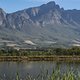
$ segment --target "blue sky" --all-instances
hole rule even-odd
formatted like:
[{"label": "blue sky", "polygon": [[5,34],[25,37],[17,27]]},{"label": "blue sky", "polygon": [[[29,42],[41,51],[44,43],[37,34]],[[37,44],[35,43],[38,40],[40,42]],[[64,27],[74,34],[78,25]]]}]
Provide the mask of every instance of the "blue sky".
[{"label": "blue sky", "polygon": [[42,4],[46,3],[50,1],[54,1],[62,7],[64,7],[64,9],[75,9],[73,8],[78,9],[80,9],[80,0],[0,0],[0,8],[3,8],[5,12],[6,11],[8,13],[14,12],[20,10],[31,7],[36,6],[38,6]]}]

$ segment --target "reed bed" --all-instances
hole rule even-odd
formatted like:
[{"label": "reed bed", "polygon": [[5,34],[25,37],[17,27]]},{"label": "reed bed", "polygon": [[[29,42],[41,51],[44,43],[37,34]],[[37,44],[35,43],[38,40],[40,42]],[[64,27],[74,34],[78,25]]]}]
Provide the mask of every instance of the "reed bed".
[{"label": "reed bed", "polygon": [[37,77],[34,77],[29,74],[28,73],[24,79],[22,79],[17,71],[15,79],[13,79],[10,77],[7,79],[5,76],[7,75],[4,75],[4,79],[0,78],[0,80],[80,80],[80,74],[79,70],[74,69],[76,70],[74,70],[70,68],[67,68],[69,69],[63,72],[62,73],[59,67],[55,68],[57,69],[53,69],[52,73],[50,75],[48,70],[43,71],[45,70],[41,70],[41,72],[40,73],[35,76]]}]

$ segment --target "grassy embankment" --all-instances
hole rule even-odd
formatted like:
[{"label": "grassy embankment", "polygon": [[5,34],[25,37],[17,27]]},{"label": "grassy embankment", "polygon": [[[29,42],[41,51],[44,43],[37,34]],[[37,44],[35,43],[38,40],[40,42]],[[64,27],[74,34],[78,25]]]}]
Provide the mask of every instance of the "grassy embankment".
[{"label": "grassy embankment", "polygon": [[9,49],[0,50],[0,61],[22,61],[26,60],[31,61],[80,61],[80,47],[74,47],[72,48],[55,48],[41,49],[23,49],[19,50]]},{"label": "grassy embankment", "polygon": [[29,57],[25,56],[0,56],[0,61],[80,61],[80,56],[66,56],[62,55],[64,56],[27,56]]}]

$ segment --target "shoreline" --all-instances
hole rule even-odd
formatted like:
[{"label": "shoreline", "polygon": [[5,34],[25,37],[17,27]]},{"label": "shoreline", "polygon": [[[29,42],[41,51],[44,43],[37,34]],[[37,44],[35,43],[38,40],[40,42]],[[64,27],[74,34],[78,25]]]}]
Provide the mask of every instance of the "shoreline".
[{"label": "shoreline", "polygon": [[70,61],[68,62],[73,61],[80,61],[80,56],[66,56],[62,55],[64,56],[0,56],[0,61]]}]

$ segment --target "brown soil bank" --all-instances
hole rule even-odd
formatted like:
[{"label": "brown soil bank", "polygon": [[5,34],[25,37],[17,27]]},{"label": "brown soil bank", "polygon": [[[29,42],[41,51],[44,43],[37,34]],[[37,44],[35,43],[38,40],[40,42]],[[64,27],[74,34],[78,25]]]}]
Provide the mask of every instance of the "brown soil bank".
[{"label": "brown soil bank", "polygon": [[0,56],[0,61],[80,61],[80,56],[27,56],[29,57],[25,56]]}]

